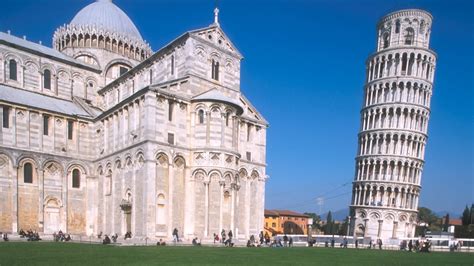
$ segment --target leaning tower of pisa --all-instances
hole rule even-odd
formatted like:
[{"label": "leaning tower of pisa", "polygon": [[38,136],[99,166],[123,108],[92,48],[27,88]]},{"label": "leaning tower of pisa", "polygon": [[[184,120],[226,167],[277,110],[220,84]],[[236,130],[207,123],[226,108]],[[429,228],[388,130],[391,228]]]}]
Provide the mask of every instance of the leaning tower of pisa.
[{"label": "leaning tower of pisa", "polygon": [[424,153],[427,140],[427,133],[434,74],[436,63],[436,54],[429,48],[432,20],[432,16],[424,10],[409,9],[391,13],[382,18],[377,27],[377,51],[366,60],[366,80],[363,105],[361,112],[361,125],[358,137],[358,147],[351,205],[351,234],[386,241],[414,236],[417,219],[418,202],[421,188],[421,178],[424,162]]}]

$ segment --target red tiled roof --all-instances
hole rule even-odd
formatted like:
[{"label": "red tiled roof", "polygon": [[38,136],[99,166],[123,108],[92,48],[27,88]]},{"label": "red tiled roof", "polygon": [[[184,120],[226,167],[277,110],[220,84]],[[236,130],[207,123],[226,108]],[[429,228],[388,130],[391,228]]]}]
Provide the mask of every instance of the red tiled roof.
[{"label": "red tiled roof", "polygon": [[307,215],[292,211],[288,210],[265,210],[264,215],[267,216],[282,216],[299,217],[304,217],[309,218],[309,216]]},{"label": "red tiled roof", "polygon": [[449,225],[462,225],[462,220],[460,219],[449,219]]}]

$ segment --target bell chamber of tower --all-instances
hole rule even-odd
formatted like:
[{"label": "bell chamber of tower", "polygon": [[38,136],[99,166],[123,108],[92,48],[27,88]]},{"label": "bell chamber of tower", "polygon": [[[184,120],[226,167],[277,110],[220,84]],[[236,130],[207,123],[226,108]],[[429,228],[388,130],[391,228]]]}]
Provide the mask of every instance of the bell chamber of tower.
[{"label": "bell chamber of tower", "polygon": [[378,24],[377,51],[369,57],[366,63],[366,83],[364,89],[364,98],[361,112],[360,131],[358,135],[358,146],[351,204],[351,235],[386,240],[413,237],[417,221],[418,202],[421,188],[421,178],[424,162],[424,154],[428,136],[427,132],[430,113],[430,104],[436,60],[436,54],[429,48],[432,20],[432,16],[424,10],[409,9],[391,13],[382,18]]}]

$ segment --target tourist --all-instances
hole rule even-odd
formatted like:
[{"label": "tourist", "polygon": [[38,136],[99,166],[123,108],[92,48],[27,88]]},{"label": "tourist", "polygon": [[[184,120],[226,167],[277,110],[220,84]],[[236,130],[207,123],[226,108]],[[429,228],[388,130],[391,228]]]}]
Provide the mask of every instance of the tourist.
[{"label": "tourist", "polygon": [[215,245],[216,241],[219,242],[219,236],[215,233],[213,234],[214,238],[213,236],[214,242]]},{"label": "tourist", "polygon": [[333,237],[331,240],[331,248],[334,248],[335,246],[335,240]]},{"label": "tourist", "polygon": [[408,248],[409,250],[407,251],[412,252],[413,246],[413,242],[411,239],[408,243]]},{"label": "tourist", "polygon": [[382,240],[380,239],[378,239],[377,243],[379,247],[379,250],[383,249],[382,248]]},{"label": "tourist", "polygon": [[176,228],[174,228],[173,233],[173,237],[175,242],[179,242],[178,229]]},{"label": "tourist", "polygon": [[132,237],[132,233],[129,231],[128,233],[127,231],[124,237],[124,241],[125,240],[129,238],[131,239]]},{"label": "tourist", "polygon": [[355,242],[355,246],[357,250],[358,248],[358,240],[356,237]]},{"label": "tourist", "polygon": [[264,241],[264,235],[262,230],[259,235],[260,246],[261,245],[263,245]]},{"label": "tourist", "polygon": [[267,245],[269,245],[270,241],[270,237],[268,233],[269,232],[266,232],[264,237],[265,239],[266,246]]},{"label": "tourist", "polygon": [[108,235],[105,235],[103,242],[104,245],[112,243],[111,242],[111,241]]},{"label": "tourist", "polygon": [[232,230],[229,230],[228,237],[230,241],[232,241],[233,235]]},{"label": "tourist", "polygon": [[65,234],[65,241],[67,242],[72,240],[71,236],[69,235],[71,234],[67,234],[66,236]]},{"label": "tourist", "polygon": [[224,229],[222,229],[221,234],[221,239],[222,243],[225,243],[226,237],[226,233]]},{"label": "tourist", "polygon": [[283,238],[284,246],[285,247],[287,247],[288,238],[289,237],[285,234]]},{"label": "tourist", "polygon": [[198,243],[198,238],[197,237],[192,240],[192,245],[195,246],[201,246],[201,242],[199,241]]},{"label": "tourist", "polygon": [[24,230],[22,229],[21,228],[19,232],[20,238],[25,238],[26,234]]},{"label": "tourist", "polygon": [[343,242],[343,248],[347,248],[348,246],[348,241],[346,237],[344,237]]},{"label": "tourist", "polygon": [[2,237],[5,242],[8,241],[9,241],[9,239],[7,234],[6,231],[3,235],[2,233]]},{"label": "tourist", "polygon": [[118,234],[116,232],[115,234],[111,236],[113,242],[116,243],[116,242],[118,238]]},{"label": "tourist", "polygon": [[164,241],[160,238],[158,242],[157,241],[157,246],[165,246],[166,245],[165,241]]},{"label": "tourist", "polygon": [[100,232],[97,236],[98,239],[101,239],[102,238],[102,234],[103,234],[101,230]]},{"label": "tourist", "polygon": [[293,239],[290,235],[289,240],[289,247],[292,247],[293,245]]}]

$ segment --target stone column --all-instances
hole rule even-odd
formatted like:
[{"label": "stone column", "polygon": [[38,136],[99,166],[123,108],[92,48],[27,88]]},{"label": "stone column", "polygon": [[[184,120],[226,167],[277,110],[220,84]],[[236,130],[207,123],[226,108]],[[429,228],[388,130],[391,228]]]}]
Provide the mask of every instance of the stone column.
[{"label": "stone column", "polygon": [[368,220],[370,219],[366,218],[364,220],[364,238],[367,236],[368,232]]},{"label": "stone column", "polygon": [[12,199],[13,203],[12,205],[13,209],[12,218],[12,233],[17,233],[18,231],[19,218],[18,211],[19,196],[18,187],[18,166],[17,164],[16,166],[14,161],[11,163],[15,164],[12,167],[13,173],[12,171],[13,184]]},{"label": "stone column", "polygon": [[[236,235],[235,228],[235,212],[236,196],[238,193],[238,185],[236,184],[232,184],[231,187],[231,195],[232,199],[231,212],[231,229]],[[237,235],[234,236],[237,237]]]},{"label": "stone column", "polygon": [[223,226],[223,200],[224,188],[225,182],[223,181],[219,181],[220,189],[220,195],[219,200],[220,198],[219,209],[219,232],[222,232]]},{"label": "stone column", "polygon": [[[38,184],[39,196],[38,201],[39,199],[38,206],[38,227],[40,232],[44,232],[44,170],[42,167],[38,167]],[[42,135],[42,134],[43,133],[39,134]]]},{"label": "stone column", "polygon": [[172,158],[170,158],[169,168],[169,172],[168,177],[169,175],[168,194],[168,220],[167,222],[168,236],[171,236],[174,229],[173,226],[173,219],[176,217],[173,217],[173,204],[174,184],[174,163]]},{"label": "stone column", "polygon": [[209,232],[208,233],[209,225],[209,183],[210,183],[209,181],[205,181],[204,183],[205,189],[205,210],[204,214],[205,218],[204,232],[204,237],[207,237]]}]

